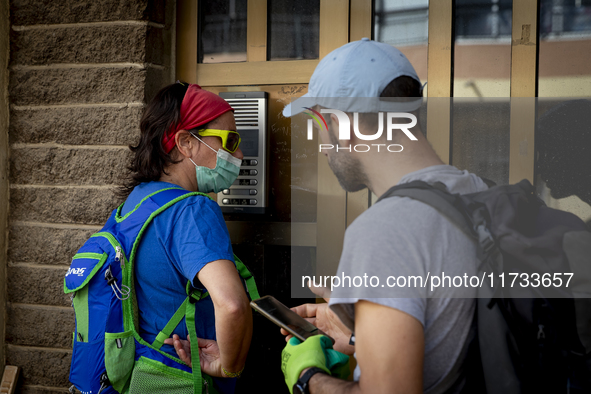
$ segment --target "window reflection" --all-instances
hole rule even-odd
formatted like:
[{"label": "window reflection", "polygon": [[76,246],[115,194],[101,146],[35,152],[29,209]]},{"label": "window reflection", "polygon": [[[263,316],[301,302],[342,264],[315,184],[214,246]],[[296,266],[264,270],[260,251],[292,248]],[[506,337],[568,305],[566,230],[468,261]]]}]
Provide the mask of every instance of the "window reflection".
[{"label": "window reflection", "polygon": [[247,0],[200,0],[198,13],[199,19],[198,63],[211,63],[234,62],[246,61],[246,55],[247,45],[246,41],[247,15]]},{"label": "window reflection", "polygon": [[591,0],[541,0],[539,21],[540,25],[538,97],[586,97],[591,95],[591,69],[589,65],[591,61]]},{"label": "window reflection", "polygon": [[456,37],[477,37],[490,38],[511,35],[512,9],[512,0],[456,0],[455,4],[456,22]]},{"label": "window reflection", "polygon": [[454,89],[452,133],[452,164],[462,169],[466,169],[500,184],[507,184],[509,180],[509,156],[510,104],[508,98],[510,94],[512,0],[456,0],[455,4]]},{"label": "window reflection", "polygon": [[399,49],[409,60],[414,67],[420,79],[424,82],[427,78],[428,9],[429,0],[375,0],[374,29],[374,40],[389,44]]},{"label": "window reflection", "polygon": [[587,0],[541,0],[540,5],[540,31],[543,38],[553,35],[559,35],[571,32],[591,32],[591,1]]},{"label": "window reflection", "polygon": [[267,13],[268,15],[268,60],[318,59],[319,54],[319,26],[320,0],[301,0],[296,2],[291,0],[269,0]]},{"label": "window reflection", "polygon": [[509,99],[489,98],[453,98],[452,158],[452,164],[460,169],[465,169],[491,180],[498,184],[509,184],[510,106]]},{"label": "window reflection", "polygon": [[535,145],[536,149],[536,186],[540,197],[545,201],[548,206],[568,211],[578,216],[585,221],[591,229],[591,160],[591,131],[588,126],[591,122],[591,100],[569,100],[561,102],[557,100],[538,100],[538,111],[541,115],[536,123]]},{"label": "window reflection", "polygon": [[456,0],[455,5],[455,24],[454,97],[510,97],[511,42],[512,10],[512,0]]}]

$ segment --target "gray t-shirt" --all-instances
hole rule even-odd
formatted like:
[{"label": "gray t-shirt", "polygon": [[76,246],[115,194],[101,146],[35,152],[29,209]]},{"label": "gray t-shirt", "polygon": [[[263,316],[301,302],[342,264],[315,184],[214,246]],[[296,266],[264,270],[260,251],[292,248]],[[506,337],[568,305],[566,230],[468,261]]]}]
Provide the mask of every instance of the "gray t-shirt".
[{"label": "gray t-shirt", "polygon": [[[350,329],[354,330],[354,304],[360,300],[366,300],[400,310],[416,318],[424,326],[425,348],[423,382],[424,392],[432,394],[444,392],[458,386],[463,378],[461,368],[471,330],[475,304],[476,288],[462,288],[460,293],[452,286],[431,288],[428,284],[424,287],[407,284],[406,288],[382,286],[388,276],[402,277],[436,275],[471,277],[476,273],[476,245],[469,237],[430,206],[407,197],[390,197],[376,203],[354,221],[347,229],[337,276],[377,276],[380,281],[379,287],[339,287],[334,289],[331,296],[330,306]],[[475,175],[448,165],[436,165],[405,175],[399,184],[420,180],[430,183],[443,182],[450,192],[463,194],[486,190],[486,184]],[[361,372],[358,365],[354,375],[357,381]]]}]

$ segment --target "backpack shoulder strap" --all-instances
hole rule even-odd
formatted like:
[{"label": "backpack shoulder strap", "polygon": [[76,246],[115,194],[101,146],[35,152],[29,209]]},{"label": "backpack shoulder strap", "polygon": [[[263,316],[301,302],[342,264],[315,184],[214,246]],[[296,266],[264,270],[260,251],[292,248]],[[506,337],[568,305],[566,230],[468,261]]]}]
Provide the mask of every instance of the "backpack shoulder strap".
[{"label": "backpack shoulder strap", "polygon": [[206,197],[211,200],[213,199],[207,194],[199,192],[190,192],[184,189],[178,188],[170,188],[168,189],[164,189],[154,194],[150,195],[153,200],[162,207],[171,204],[167,206],[169,206],[175,203],[180,200],[180,197],[185,197],[194,196],[198,195]]},{"label": "backpack shoulder strap", "polygon": [[199,352],[198,339],[195,326],[195,304],[190,302],[186,303],[185,318],[186,326],[189,334],[191,355],[192,373],[194,392],[196,394],[202,394],[203,377],[200,366]]},{"label": "backpack shoulder strap", "polygon": [[474,237],[474,231],[471,226],[471,222],[467,215],[462,202],[458,195],[454,195],[448,192],[446,187],[443,183],[438,182],[433,185],[427,183],[423,181],[414,181],[398,185],[391,188],[387,191],[378,199],[376,204],[386,198],[397,196],[398,197],[407,197],[421,202],[432,207],[454,224],[469,237]]},{"label": "backpack shoulder strap", "polygon": [[115,222],[111,222],[112,225],[118,227],[118,231],[124,232],[127,243],[123,245],[130,262],[134,257],[143,234],[154,218],[171,206],[180,201],[192,196],[203,196],[212,199],[207,194],[196,192],[190,192],[181,188],[169,188],[167,189],[162,189],[145,197],[132,211],[128,212],[125,216],[121,216],[121,211],[123,204],[119,206],[111,218]]},{"label": "backpack shoulder strap", "polygon": [[211,199],[210,195],[198,192],[190,192],[179,187],[172,187],[159,190],[144,197],[133,209],[123,216],[121,216],[122,210],[124,203],[117,208],[113,216],[116,222],[119,223],[132,218],[137,221],[143,221],[148,220],[150,216],[153,212],[162,208],[159,213],[173,204],[187,197],[198,195],[204,196]]},{"label": "backpack shoulder strap", "polygon": [[[132,245],[129,256],[130,264],[126,265],[126,269],[130,278],[133,274],[133,261],[142,236],[144,232],[155,217],[174,204],[186,198],[199,195],[212,199],[207,194],[196,192],[190,192],[181,188],[170,188],[160,190],[147,196],[131,211],[123,217],[120,216],[122,204],[113,216],[117,222],[123,225],[126,219],[130,221],[129,225],[133,230]],[[187,286],[188,296],[175,312],[169,321],[150,346],[160,351],[165,339],[169,337],[181,321],[185,318],[191,341],[192,365],[200,366],[198,342],[195,327],[195,307],[194,303],[208,294],[193,295],[189,293],[190,281]],[[193,368],[192,374],[195,393],[202,393],[203,377],[200,368]],[[128,308],[132,321],[136,322],[132,305]]]},{"label": "backpack shoulder strap", "polygon": [[502,255],[490,231],[489,226],[486,205],[473,199],[478,193],[463,196],[449,193],[445,185],[439,182],[432,185],[422,181],[415,181],[395,186],[391,188],[381,196],[376,203],[385,198],[395,196],[411,198],[429,205],[454,224],[471,239],[475,239],[479,246],[477,250],[477,259],[483,264],[489,262],[493,263],[493,267],[502,267]]},{"label": "backpack shoulder strap", "polygon": [[244,280],[248,294],[250,299],[253,300],[260,298],[253,274],[249,270],[243,262],[234,254],[235,261],[238,272],[241,278]]}]

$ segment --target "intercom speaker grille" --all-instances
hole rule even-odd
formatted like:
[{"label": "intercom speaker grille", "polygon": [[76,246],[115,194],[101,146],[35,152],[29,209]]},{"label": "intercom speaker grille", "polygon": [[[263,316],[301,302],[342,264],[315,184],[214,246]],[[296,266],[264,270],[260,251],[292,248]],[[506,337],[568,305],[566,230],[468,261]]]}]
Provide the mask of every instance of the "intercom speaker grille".
[{"label": "intercom speaker grille", "polygon": [[251,100],[246,99],[242,100],[231,100],[230,104],[234,110],[235,119],[237,127],[244,126],[258,126],[259,115],[261,110],[259,100],[255,99]]}]

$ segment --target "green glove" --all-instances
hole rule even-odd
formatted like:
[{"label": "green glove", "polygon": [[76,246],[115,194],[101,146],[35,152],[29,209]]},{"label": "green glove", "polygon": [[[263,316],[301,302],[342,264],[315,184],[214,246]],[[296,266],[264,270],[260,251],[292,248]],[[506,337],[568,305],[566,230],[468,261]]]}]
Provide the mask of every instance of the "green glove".
[{"label": "green glove", "polygon": [[281,368],[285,378],[286,383],[291,394],[293,387],[299,378],[302,371],[307,368],[315,367],[321,368],[329,374],[330,372],[326,365],[327,360],[325,355],[324,348],[328,347],[332,347],[332,343],[328,337],[319,335],[308,337],[302,344],[296,337],[292,337],[287,344],[282,352],[282,363]]},{"label": "green glove", "polygon": [[325,353],[327,357],[326,365],[329,369],[332,376],[345,380],[349,377],[350,373],[349,363],[350,359],[348,355],[345,354],[332,349],[332,343],[330,349],[325,349]]},{"label": "green glove", "polygon": [[344,379],[349,375],[349,369],[348,367],[349,357],[332,349],[332,343],[329,338],[325,336],[316,335],[308,338],[305,342],[301,343],[297,338],[292,337],[282,352],[282,369],[286,383],[291,393],[294,386],[303,370],[312,367],[317,367],[322,369],[329,374]]}]

